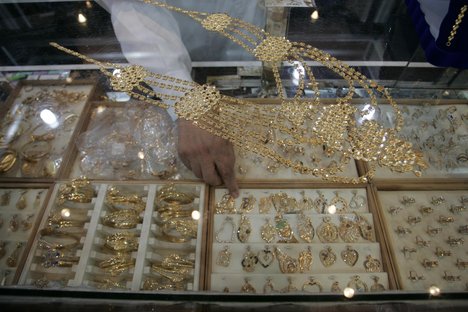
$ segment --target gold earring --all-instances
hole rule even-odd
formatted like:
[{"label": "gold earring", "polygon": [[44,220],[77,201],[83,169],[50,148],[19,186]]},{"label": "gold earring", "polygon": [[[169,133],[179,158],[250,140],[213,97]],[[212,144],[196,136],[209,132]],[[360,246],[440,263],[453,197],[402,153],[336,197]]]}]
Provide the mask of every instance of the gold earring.
[{"label": "gold earring", "polygon": [[322,224],[318,227],[317,232],[317,234],[319,238],[322,243],[329,243],[336,242],[338,238],[338,228],[334,224],[330,222],[332,218],[328,217],[324,217],[323,220]]},{"label": "gold earring", "polygon": [[230,261],[231,255],[232,254],[229,250],[229,246],[226,245],[218,254],[216,261],[216,264],[222,266],[227,267],[230,265]]},{"label": "gold earring", "polygon": [[276,229],[274,225],[270,223],[270,219],[266,219],[266,222],[260,229],[261,238],[266,242],[268,243],[272,243],[275,240],[276,236]]},{"label": "gold earring", "polygon": [[242,243],[246,243],[248,240],[250,236],[252,230],[251,225],[251,223],[248,217],[244,215],[241,215],[239,226],[237,230],[237,236],[238,240]]},{"label": "gold earring", "polygon": [[359,255],[357,251],[350,246],[348,245],[345,250],[341,251],[341,257],[344,263],[345,263],[349,266],[353,267],[356,263],[358,261]]},{"label": "gold earring", "polygon": [[314,228],[311,220],[310,217],[306,216],[303,211],[299,211],[301,212],[297,215],[297,225],[299,233],[299,237],[303,239],[305,241],[309,243],[311,243],[313,239],[315,234],[314,232]]},{"label": "gold earring", "polygon": [[381,272],[381,264],[379,260],[374,258],[370,255],[369,254],[366,258],[366,260],[364,263],[364,265],[366,272],[370,272],[373,273],[377,272]]},{"label": "gold earring", "polygon": [[336,261],[336,255],[333,251],[330,246],[326,246],[325,249],[321,250],[319,254],[320,261],[322,262],[323,266],[328,267],[329,267],[335,263]]}]

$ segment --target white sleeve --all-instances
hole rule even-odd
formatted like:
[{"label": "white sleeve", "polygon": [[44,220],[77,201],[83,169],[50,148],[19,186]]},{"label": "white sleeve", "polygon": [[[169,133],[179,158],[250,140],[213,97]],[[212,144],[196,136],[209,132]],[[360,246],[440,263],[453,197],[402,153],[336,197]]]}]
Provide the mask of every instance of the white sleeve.
[{"label": "white sleeve", "polygon": [[[191,60],[188,52],[182,41],[178,25],[171,13],[164,9],[151,6],[141,2],[122,0],[101,0],[100,2],[111,15],[113,28],[116,36],[121,46],[122,51],[128,62],[132,64],[138,64],[153,72],[191,81]],[[169,111],[170,115],[174,118],[176,113]]]}]

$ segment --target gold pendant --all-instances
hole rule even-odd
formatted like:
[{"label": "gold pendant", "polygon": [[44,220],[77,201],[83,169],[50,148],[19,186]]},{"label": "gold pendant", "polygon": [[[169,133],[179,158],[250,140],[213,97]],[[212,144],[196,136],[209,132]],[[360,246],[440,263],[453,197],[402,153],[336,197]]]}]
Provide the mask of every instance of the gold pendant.
[{"label": "gold pendant", "polygon": [[299,268],[299,264],[298,260],[293,258],[282,251],[279,248],[275,247],[275,253],[279,263],[279,267],[281,272],[285,274],[290,274],[295,273],[297,272]]},{"label": "gold pendant", "polygon": [[276,236],[276,229],[274,225],[270,223],[270,219],[266,219],[266,223],[263,225],[262,226],[260,230],[261,237],[265,242],[270,243],[271,243],[275,240]]},{"label": "gold pendant", "polygon": [[334,281],[332,285],[330,291],[333,293],[341,293],[342,291],[338,281]]},{"label": "gold pendant", "polygon": [[354,276],[353,276],[351,281],[349,282],[347,286],[354,289],[357,292],[366,292],[368,291],[368,287],[367,284],[362,281],[358,275]]},{"label": "gold pendant", "polygon": [[247,272],[253,272],[255,269],[255,267],[258,262],[258,257],[250,250],[250,246],[247,246],[246,251],[243,256],[241,263],[243,270]]},{"label": "gold pendant", "polygon": [[378,283],[380,277],[374,276],[371,278],[374,280],[374,284],[371,286],[370,291],[372,292],[376,292],[385,291],[385,287],[380,283]]},{"label": "gold pendant", "polygon": [[281,239],[277,242],[280,243],[297,243],[298,241],[295,237],[291,227],[287,220],[288,219],[285,219],[281,213],[277,213],[275,217],[275,226],[277,233],[280,238]]},{"label": "gold pendant", "polygon": [[266,268],[270,266],[273,262],[275,258],[274,253],[271,251],[269,246],[266,246],[264,250],[259,251],[257,255],[258,261],[260,263],[262,267]]},{"label": "gold pendant", "polygon": [[268,277],[264,286],[263,289],[264,294],[272,293],[276,292],[273,285],[272,280],[270,277]]},{"label": "gold pendant", "polygon": [[353,267],[356,263],[358,261],[359,255],[357,251],[350,246],[346,246],[346,249],[341,252],[341,257],[343,261],[344,262],[349,266]]},{"label": "gold pendant", "polygon": [[338,238],[338,229],[334,224],[330,222],[332,218],[328,217],[324,217],[323,220],[322,224],[318,227],[317,232],[317,234],[319,238],[322,243],[329,243],[336,242]]},{"label": "gold pendant", "polygon": [[234,198],[230,195],[228,194],[224,194],[220,202],[216,203],[215,208],[215,213],[218,214],[234,214],[236,213],[235,202]]},{"label": "gold pendant", "polygon": [[255,288],[249,282],[248,278],[245,278],[245,282],[243,286],[241,288],[240,292],[243,293],[251,293],[255,294],[256,292]]},{"label": "gold pendant", "polygon": [[356,190],[352,190],[353,196],[350,201],[349,206],[351,209],[356,210],[361,210],[366,207],[367,201],[366,197],[362,195],[358,195],[358,191]]},{"label": "gold pendant", "polygon": [[27,193],[27,191],[23,191],[20,196],[16,204],[16,208],[20,210],[22,210],[26,208],[27,206],[27,202],[25,194]]},{"label": "gold pendant", "polygon": [[376,273],[374,272],[381,272],[381,264],[379,260],[374,258],[370,255],[369,254],[366,258],[366,262],[365,260],[364,265],[366,272]]},{"label": "gold pendant", "polygon": [[314,204],[315,209],[317,212],[317,213],[321,214],[325,213],[325,211],[328,205],[327,206],[327,201],[325,197],[322,192],[317,190],[318,198],[315,199]]},{"label": "gold pendant", "polygon": [[361,232],[361,236],[365,239],[369,241],[375,241],[374,239],[373,228],[370,222],[363,216],[357,213],[354,213],[355,217],[356,223],[359,227]]},{"label": "gold pendant", "polygon": [[302,211],[309,211],[315,208],[315,205],[312,199],[308,197],[305,196],[305,192],[303,189],[300,193],[302,197],[302,199],[298,204],[298,208]]},{"label": "gold pendant", "polygon": [[231,255],[232,254],[229,250],[229,246],[226,245],[218,254],[216,261],[216,264],[222,266],[227,267],[230,265],[230,261]]},{"label": "gold pendant", "polygon": [[264,197],[260,198],[259,203],[259,213],[262,214],[267,214],[270,212],[272,205],[272,201],[269,195],[268,197]]},{"label": "gold pendant", "polygon": [[11,192],[12,191],[7,191],[2,194],[0,198],[0,206],[8,206],[10,204]]},{"label": "gold pendant", "polygon": [[330,206],[334,205],[336,209],[336,213],[341,214],[343,214],[347,212],[348,210],[348,204],[344,198],[340,196],[338,191],[334,191],[335,195],[335,197],[331,199],[329,207]]},{"label": "gold pendant", "polygon": [[344,242],[349,243],[353,243],[357,241],[358,241],[361,236],[360,228],[359,227],[356,223],[351,220],[341,217],[339,229],[339,235]]},{"label": "gold pendant", "polygon": [[[223,222],[220,227],[216,232],[215,234],[215,238],[218,243],[233,243],[235,239],[235,225],[233,220],[231,216],[226,216],[225,220]],[[231,231],[230,235],[229,240],[225,239],[226,234],[224,232],[227,225],[231,226]],[[224,234],[224,236],[221,235]]]},{"label": "gold pendant", "polygon": [[309,271],[310,271],[313,260],[313,258],[311,248],[309,245],[306,250],[301,251],[298,258],[299,266],[299,271],[302,273]]},{"label": "gold pendant", "polygon": [[248,240],[250,236],[252,230],[251,227],[251,223],[247,216],[243,215],[242,214],[237,232],[237,236],[239,241],[243,243],[246,243]]},{"label": "gold pendant", "polygon": [[299,237],[303,239],[305,241],[309,243],[311,243],[314,237],[315,233],[314,232],[314,228],[311,219],[307,216],[301,211],[297,216],[297,225],[299,233]]},{"label": "gold pendant", "polygon": [[327,246],[326,248],[320,251],[319,256],[320,260],[325,267],[329,267],[335,263],[336,261],[336,255],[333,251],[330,246]]},{"label": "gold pendant", "polygon": [[250,195],[247,197],[242,198],[241,204],[239,210],[240,213],[250,213],[253,209],[256,202],[256,198],[252,195]]}]

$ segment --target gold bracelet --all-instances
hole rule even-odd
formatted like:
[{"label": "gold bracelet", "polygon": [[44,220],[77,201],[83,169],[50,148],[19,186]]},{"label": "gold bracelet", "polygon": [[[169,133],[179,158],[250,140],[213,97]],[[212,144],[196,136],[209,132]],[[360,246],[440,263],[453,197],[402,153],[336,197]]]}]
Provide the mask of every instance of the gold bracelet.
[{"label": "gold bracelet", "polygon": [[170,203],[184,205],[189,204],[193,202],[196,196],[193,194],[177,191],[176,192],[175,184],[171,183],[161,188],[157,193],[157,197],[158,201],[163,201],[167,203]]},{"label": "gold bracelet", "polygon": [[141,222],[141,218],[138,212],[134,210],[126,209],[125,210],[121,210],[110,213],[103,217],[103,224],[114,228],[123,229],[130,229],[134,228]]},{"label": "gold bracelet", "polygon": [[[38,246],[43,249],[65,250],[69,250],[79,245],[80,241],[80,237],[69,233],[57,230],[53,228],[47,227],[48,228],[41,229],[39,233],[41,235],[38,241]],[[63,238],[68,238],[73,240],[73,242],[68,244],[64,244],[56,242],[49,242],[43,238],[49,236]]]},{"label": "gold bracelet", "polygon": [[118,232],[111,235],[106,236],[106,241],[104,246],[114,251],[119,252],[128,252],[137,251],[139,243],[138,242],[138,237],[135,237],[135,234],[130,232]]}]

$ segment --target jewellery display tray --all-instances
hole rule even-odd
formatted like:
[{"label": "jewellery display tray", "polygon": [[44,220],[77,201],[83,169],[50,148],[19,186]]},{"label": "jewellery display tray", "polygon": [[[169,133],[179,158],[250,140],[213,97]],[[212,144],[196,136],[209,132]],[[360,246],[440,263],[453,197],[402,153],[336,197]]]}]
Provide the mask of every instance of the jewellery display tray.
[{"label": "jewellery display tray", "polygon": [[43,212],[50,194],[50,185],[44,184],[36,184],[0,183],[0,285],[5,286],[12,285],[16,275],[21,272],[34,236],[37,230],[38,224],[42,218]]},{"label": "jewellery display tray", "polygon": [[[386,168],[378,167],[375,174],[375,181],[389,180],[414,181],[440,179],[454,179],[463,180],[468,178],[468,152],[467,148],[468,136],[468,107],[466,101],[458,100],[433,100],[421,101],[407,100],[400,108],[403,116],[404,124],[401,131],[401,135],[412,144],[416,149],[421,151],[429,167],[422,172],[421,178],[411,173],[402,173],[392,172]],[[379,111],[375,113],[388,124],[392,124],[392,120],[388,118],[391,107],[384,104],[378,106]],[[364,170],[368,170],[367,164],[363,163]]]},{"label": "jewellery display tray", "polygon": [[19,181],[23,180],[38,182],[49,182],[61,176],[61,170],[66,167],[69,160],[69,146],[75,142],[77,133],[83,122],[88,101],[93,96],[96,84],[93,80],[56,81],[43,81],[21,81],[10,96],[5,105],[0,108],[0,119],[2,123],[0,135],[1,145],[0,154],[2,165],[0,169],[0,181],[10,181],[13,177]]},{"label": "jewellery display tray", "polygon": [[[182,282],[184,290],[200,290],[199,286],[203,281],[201,273],[204,257],[202,252],[203,230],[203,219],[206,201],[205,185],[197,183],[176,183],[175,191],[194,194],[193,202],[187,206],[197,212],[197,217],[192,217],[196,225],[196,238],[180,242],[162,240],[160,226],[156,221],[159,216],[157,210],[157,193],[170,184],[159,183],[127,182],[111,182],[95,182],[90,184],[94,191],[92,199],[86,203],[68,201],[60,202],[60,194],[69,184],[61,182],[55,185],[43,219],[40,224],[18,284],[43,288],[94,289],[110,289],[138,291],[142,289],[150,289],[151,283],[146,281],[155,278],[151,269],[153,263],[161,261],[164,256],[175,254],[186,257],[193,263],[193,268],[188,271],[190,278]],[[111,204],[107,196],[112,187],[126,194],[137,194],[144,203],[144,208],[139,214],[134,226],[112,227],[109,223],[112,207],[121,212],[126,209],[123,203]],[[131,238],[136,238],[138,246],[127,253],[121,252],[111,252],[105,247],[110,245],[109,238],[122,234],[131,234]],[[79,216],[80,224],[67,228],[67,226],[59,227],[58,232],[45,232],[51,219],[58,214],[63,217],[68,216],[70,222],[77,221],[72,219]],[[113,263],[110,259],[118,257],[124,254],[126,263]],[[50,258],[49,250],[62,252]],[[129,266],[121,269],[120,264]],[[48,260],[57,261],[51,264]],[[52,244],[59,247],[51,248]],[[112,271],[109,267],[117,269]],[[127,242],[123,246],[128,247]]]},{"label": "jewellery display tray", "polygon": [[[209,253],[207,267],[207,289],[216,292],[276,293],[341,292],[346,287],[352,287],[359,292],[388,290],[392,283],[387,270],[387,256],[381,253],[380,241],[382,238],[375,227],[372,200],[367,193],[368,189],[364,186],[342,186],[336,189],[306,186],[294,188],[262,187],[253,184],[246,187],[241,186],[240,195],[233,203],[237,211],[223,212],[219,205],[227,193],[227,189],[217,188],[211,193],[210,208],[210,221],[208,237]],[[346,235],[337,237],[332,241],[324,241],[320,236],[320,228],[324,219],[329,218],[332,223],[339,227],[341,219],[348,221],[355,220],[355,213],[364,218],[372,228],[370,241],[359,236],[347,241]],[[293,209],[282,214],[281,220],[274,218],[278,210],[277,204],[270,204],[269,211],[265,211],[265,198],[282,194],[285,206],[291,207],[292,203],[308,205],[305,198],[316,199],[322,196],[328,204],[324,204],[323,208],[328,209],[333,206],[336,214],[310,209]],[[310,220],[315,232],[312,238],[304,239],[298,228],[301,221]],[[281,228],[285,221],[292,229],[294,238],[290,241],[281,241]],[[376,270],[365,270],[366,260],[377,261],[380,267]],[[343,202],[348,203],[353,202],[353,194],[358,200],[360,205],[346,208],[346,212],[341,210]],[[335,254],[335,259],[326,264],[321,258],[322,254],[326,256],[330,251]],[[268,237],[266,227],[269,223],[275,229],[274,234]],[[251,207],[243,212],[241,207],[245,207],[249,197],[256,199],[251,202]],[[291,261],[290,265],[297,266],[288,271],[286,261]],[[301,267],[301,258],[305,256],[306,268]],[[348,250],[348,264],[342,259]],[[305,215],[300,215],[298,211],[303,211]],[[241,240],[242,235],[249,237]]]},{"label": "jewellery display tray", "polygon": [[430,185],[429,189],[410,187],[394,187],[388,186],[378,189],[378,212],[380,221],[385,232],[387,246],[396,275],[399,289],[411,291],[423,291],[435,286],[445,292],[467,291],[468,273],[467,269],[468,263],[467,249],[468,221],[467,203],[468,199],[468,190],[466,185],[451,186],[448,190],[444,185]]}]

